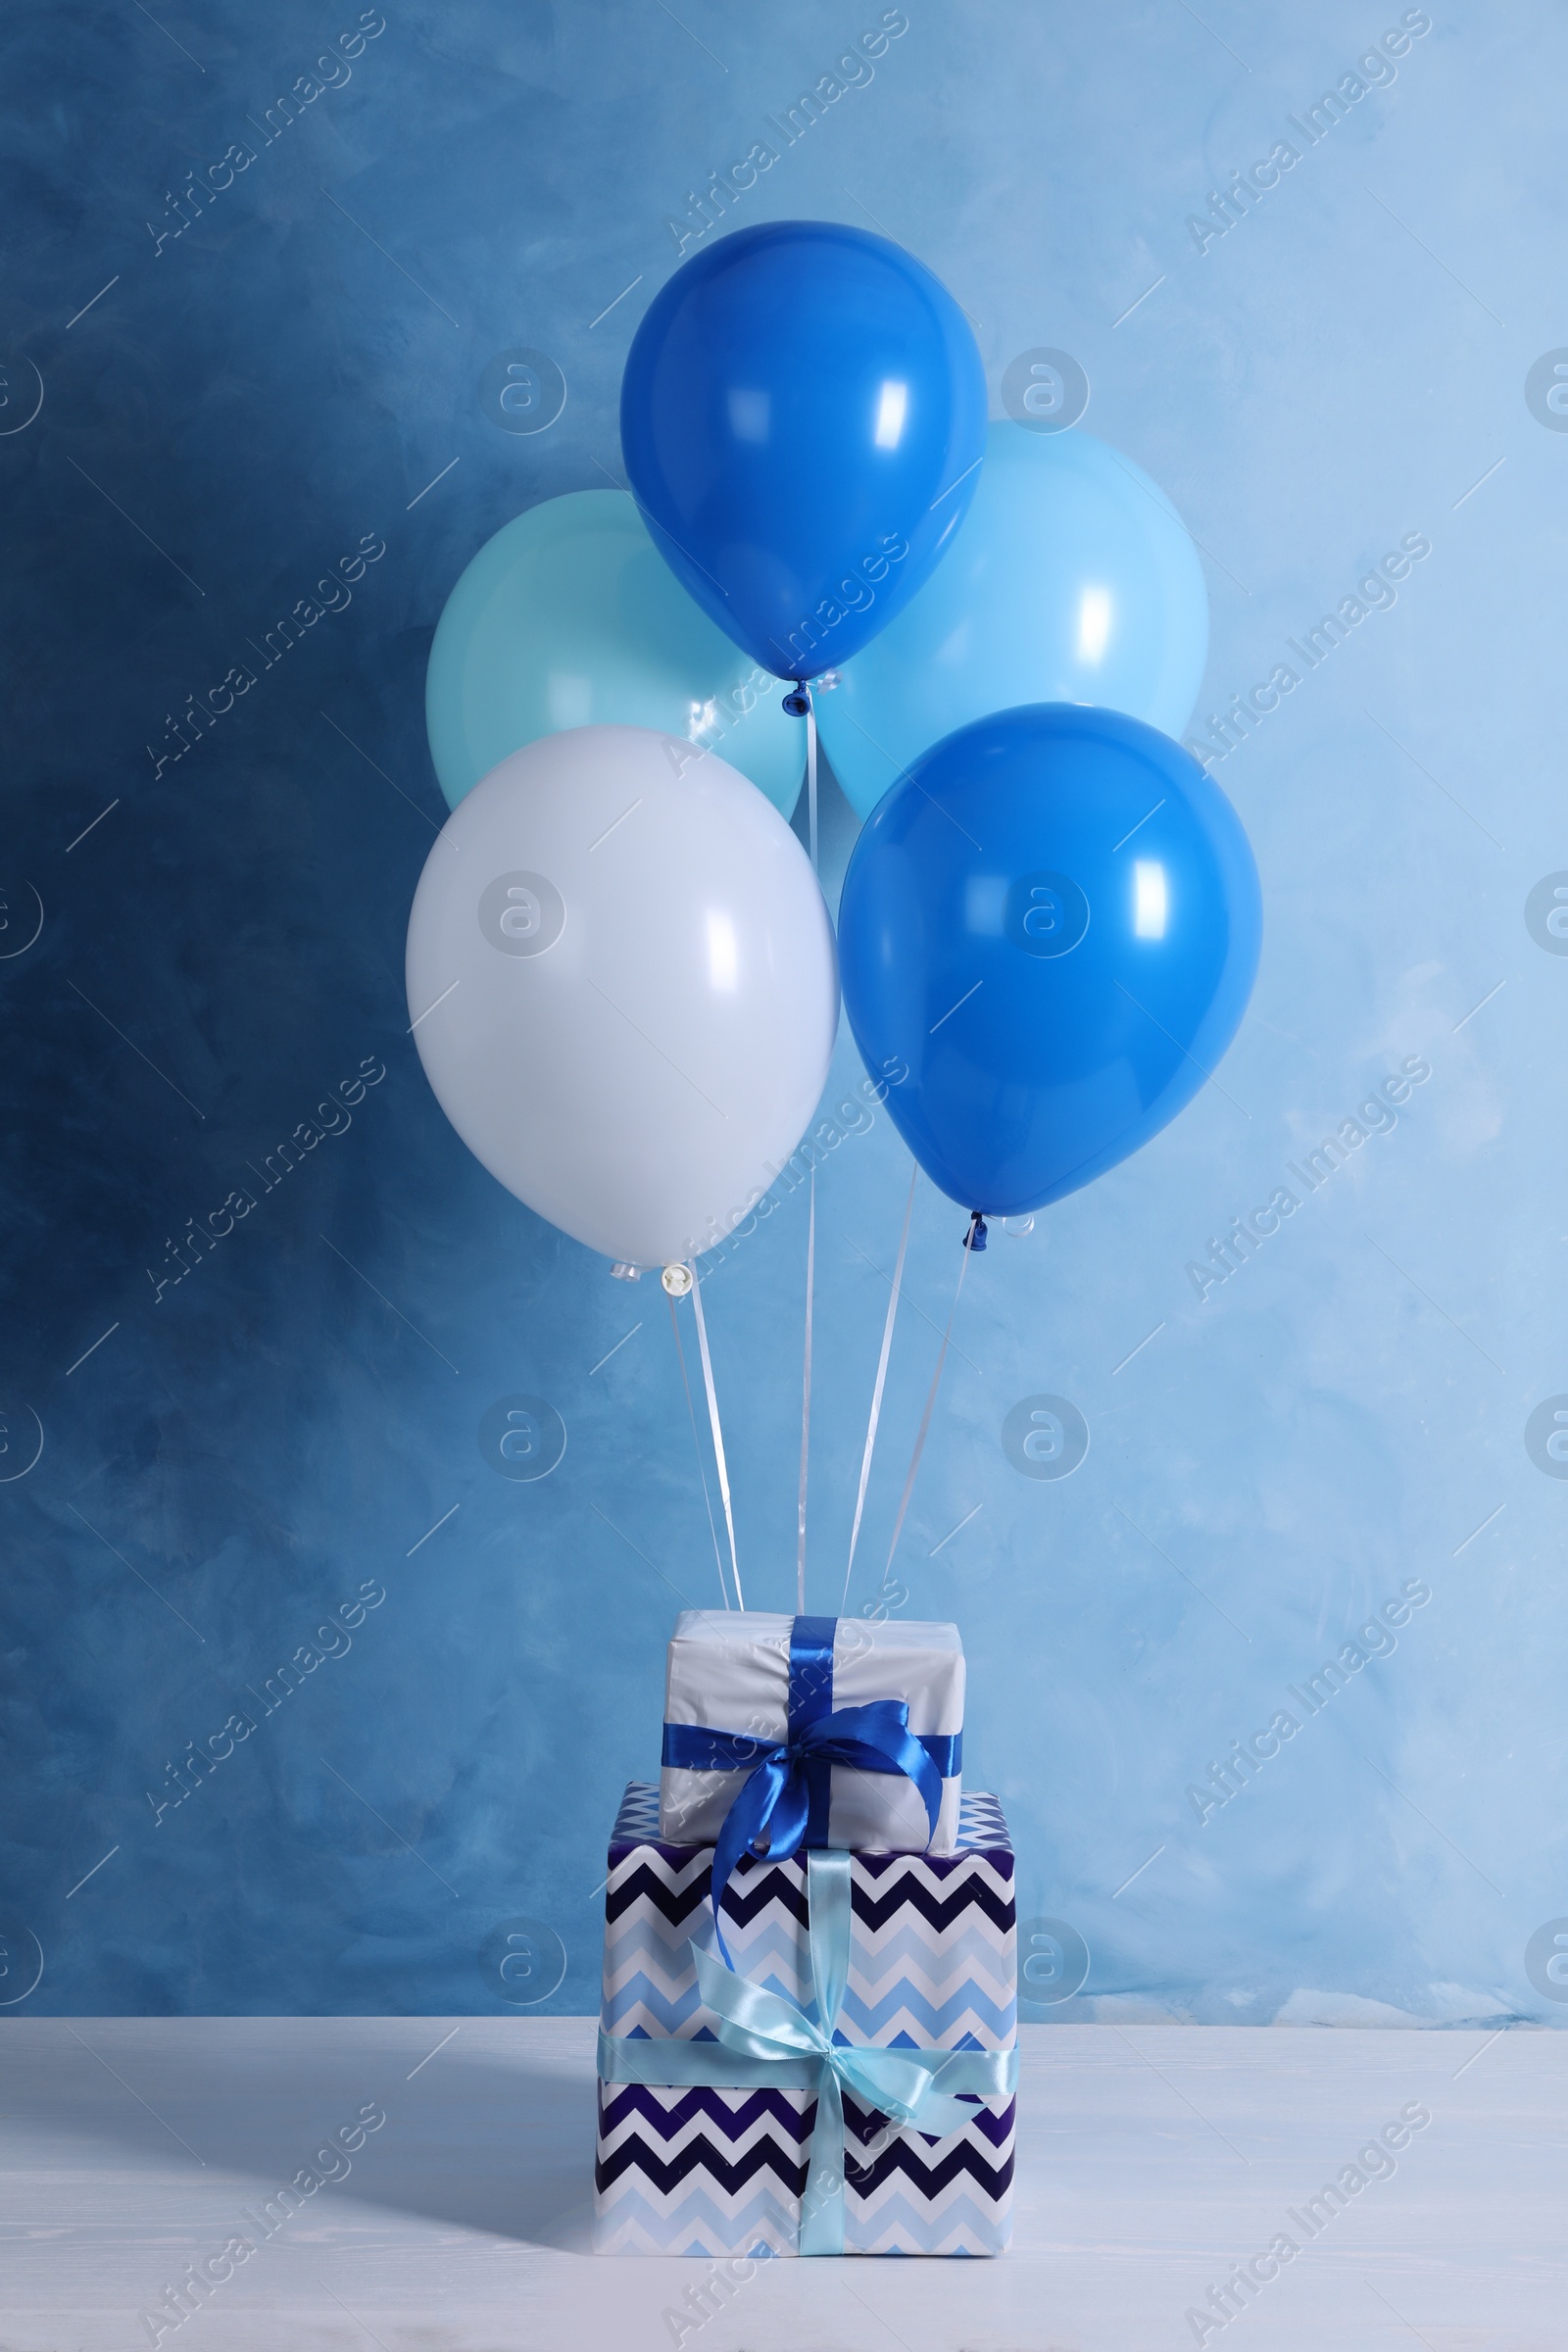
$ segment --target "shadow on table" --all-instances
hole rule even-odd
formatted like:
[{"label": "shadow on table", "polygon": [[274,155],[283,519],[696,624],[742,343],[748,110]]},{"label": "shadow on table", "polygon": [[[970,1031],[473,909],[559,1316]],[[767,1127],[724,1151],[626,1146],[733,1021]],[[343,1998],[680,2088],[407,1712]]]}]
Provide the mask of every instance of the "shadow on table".
[{"label": "shadow on table", "polygon": [[[7,2103],[12,2130],[89,2135],[133,2148],[173,2179],[187,2179],[191,2159],[234,2175],[235,2230],[245,2230],[239,2207],[261,2208],[309,2167],[318,2178],[332,2167],[314,2159],[343,2128],[352,2137],[362,2110],[383,2109],[386,2119],[346,2161],[348,2173],[306,2195],[298,2211],[323,2220],[337,2199],[402,2211],[526,2244],[589,2253],[595,2119],[591,2044],[540,2043],[495,2020],[460,2021],[452,2040],[422,2058],[404,2031],[378,2033],[376,2019],[289,2021],[308,2037],[285,2053],[246,2033],[258,2020],[202,2020],[198,2039],[185,2019],[179,2042],[159,2047],[157,2026],[132,2049],[97,2020],[61,2020],[48,2049],[34,2049],[23,2082],[13,2075]],[[447,2028],[432,2020],[435,2042]]]}]

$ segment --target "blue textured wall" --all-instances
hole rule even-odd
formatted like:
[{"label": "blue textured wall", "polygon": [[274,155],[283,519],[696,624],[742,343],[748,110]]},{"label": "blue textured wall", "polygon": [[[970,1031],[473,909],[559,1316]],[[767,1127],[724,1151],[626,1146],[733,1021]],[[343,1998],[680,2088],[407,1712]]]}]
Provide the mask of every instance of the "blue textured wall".
[{"label": "blue textured wall", "polygon": [[[713,1555],[665,1305],[541,1225],[466,1156],[419,1076],[400,989],[405,914],[442,808],[422,743],[422,665],[444,594],[483,537],[536,499],[619,477],[614,406],[625,344],[709,173],[738,162],[882,11],[816,5],[452,5],[189,7],[13,9],[4,85],[4,1997],[41,2010],[492,2010],[520,1997],[592,2006],[604,1837],[622,1782],[657,1766],[662,1647],[678,1596],[715,1597]],[[1288,126],[1404,13],[1395,5],[1031,8],[907,4],[907,28],[737,203],[736,219],[811,214],[879,224],[937,269],[973,315],[998,408],[1007,364],[1042,345],[1070,351],[1092,385],[1087,421],[1167,487],[1204,549],[1215,627],[1203,711],[1293,666],[1300,680],[1216,765],[1257,847],[1268,929],[1255,1004],[1216,1081],[1151,1149],[972,1265],[941,1410],[897,1565],[893,1606],[961,1623],[971,1661],[970,1777],[1004,1792],[1019,1844],[1038,2016],[1564,2018],[1541,1931],[1565,1913],[1563,1463],[1545,1446],[1567,1380],[1562,1216],[1564,948],[1545,919],[1568,850],[1558,741],[1568,445],[1538,361],[1565,344],[1559,115],[1568,42],[1556,11],[1457,1],[1317,140]],[[811,1600],[834,1605],[907,1165],[884,1115],[853,1112],[822,1164]],[[792,1194],[707,1286],[750,1598],[791,1605],[804,1200]],[[856,1602],[872,1598],[959,1253],[960,1212],[922,1188]],[[490,1407],[526,1392],[562,1416],[566,1452],[543,1481],[509,1480],[479,1440]],[[1070,1477],[1025,1476],[1002,1433],[1014,1406],[1065,1397],[1090,1435]],[[1313,668],[1288,649],[1408,534],[1431,553]],[[484,371],[518,347],[560,367],[565,407],[539,434],[502,430]],[[1214,188],[1287,141],[1300,157],[1223,235],[1193,230]],[[1222,1282],[1187,1269],[1282,1186],[1300,1205]],[[1224,1801],[1209,1769],[1284,1710],[1300,1727]],[[1373,1089],[1410,1063],[1429,1072],[1362,1143],[1348,1126]],[[1427,1596],[1375,1656],[1356,1632],[1414,1583]],[[1289,1167],[1343,1132],[1346,1162],[1313,1192]],[[321,1662],[267,1713],[267,1678],[309,1642]],[[1314,1713],[1290,1690],[1343,1652],[1346,1684]],[[313,596],[321,617],[269,665],[268,630]],[[269,1154],[302,1128],[319,1140],[269,1186]],[[841,872],[854,820],[829,805],[828,866]],[[231,185],[179,212],[187,172]],[[828,1107],[859,1079],[846,1041]],[[318,87],[285,130],[266,110]]]}]

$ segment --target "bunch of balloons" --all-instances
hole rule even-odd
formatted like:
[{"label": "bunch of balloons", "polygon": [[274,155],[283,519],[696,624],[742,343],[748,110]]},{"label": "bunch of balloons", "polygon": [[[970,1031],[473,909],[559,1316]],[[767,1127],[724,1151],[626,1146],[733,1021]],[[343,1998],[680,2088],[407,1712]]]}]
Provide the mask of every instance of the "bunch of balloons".
[{"label": "bunch of balloons", "polygon": [[[771,222],[714,241],[673,273],[640,321],[623,373],[620,436],[632,494],[593,490],[548,501],[502,528],[461,576],[437,627],[426,686],[431,756],[452,811],[417,887],[407,943],[410,1018],[432,1090],[468,1147],[515,1195],[626,1272],[683,1266],[746,1217],[795,1149],[826,1083],[842,984],[855,1038],[875,1075],[904,1071],[887,1106],[936,1184],[971,1212],[1024,1213],[1083,1185],[1144,1143],[1189,1100],[1235,1034],[1257,965],[1259,892],[1247,840],[1227,800],[1172,738],[1190,713],[1207,654],[1206,605],[1198,559],[1172,506],[1141,470],[1088,434],[986,422],[985,375],[964,315],[934,275],[889,240],[826,222]],[[824,746],[864,826],[845,882],[837,943],[814,874],[791,828],[813,680]]]}]

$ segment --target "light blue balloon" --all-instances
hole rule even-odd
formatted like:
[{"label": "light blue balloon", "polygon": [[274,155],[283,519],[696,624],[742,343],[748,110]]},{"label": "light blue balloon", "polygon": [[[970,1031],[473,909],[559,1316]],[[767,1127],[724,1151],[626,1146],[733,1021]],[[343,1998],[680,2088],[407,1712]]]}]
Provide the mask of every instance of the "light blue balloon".
[{"label": "light blue balloon", "polygon": [[543,736],[581,726],[611,722],[656,729],[715,753],[759,787],[787,819],[792,814],[804,776],[805,722],[780,707],[786,687],[756,664],[689,597],[659,554],[629,494],[608,489],[572,493],[541,503],[506,525],[478,551],[454,587],[436,628],[426,676],[426,720],[432,760],[446,800],[452,808],[507,755]]},{"label": "light blue balloon", "polygon": [[993,711],[1038,703],[1080,703],[1117,710],[1177,738],[1191,715],[1208,656],[1207,598],[1200,560],[1175,509],[1150,477],[1120,454],[1081,430],[1045,434],[1016,422],[992,423],[974,503],[940,565],[908,605],[868,647],[842,667],[838,686],[815,691],[818,725],[833,769],[857,812],[865,818],[906,768],[944,737]]}]

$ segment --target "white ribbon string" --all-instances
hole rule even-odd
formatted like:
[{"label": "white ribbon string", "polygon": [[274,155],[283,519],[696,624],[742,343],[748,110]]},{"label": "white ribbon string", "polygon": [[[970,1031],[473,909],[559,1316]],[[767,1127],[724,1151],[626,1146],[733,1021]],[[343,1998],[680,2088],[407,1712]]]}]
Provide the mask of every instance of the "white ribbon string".
[{"label": "white ribbon string", "polygon": [[727,1530],[732,1572],[738,1608],[745,1608],[738,1567],[730,1488],[703,1307],[695,1264],[688,1261],[693,1278],[691,1296],[695,1313],[718,1478]]},{"label": "white ribbon string", "polygon": [[840,1614],[846,1614],[854,1560],[859,1533],[878,1428],[914,1200],[918,1166],[911,1167],[910,1184],[899,1245],[870,1408]]},{"label": "white ribbon string", "polygon": [[957,1284],[910,1461],[884,1571],[884,1585],[887,1580],[902,1532],[930,1425],[955,1318],[971,1251],[969,1240],[966,1236]]},{"label": "white ribbon string", "polygon": [[721,1558],[702,1454],[689,1380],[687,1374],[674,1298],[665,1295],[675,1338],[694,1443],[694,1450],[697,1461],[725,1611],[732,1607],[723,1574]]},{"label": "white ribbon string", "polygon": [[802,1435],[798,1503],[797,1614],[806,1614],[806,1559],[808,1458],[812,1359],[815,1207],[815,1162],[810,1172],[806,1287]]},{"label": "white ribbon string", "polygon": [[818,869],[817,774],[817,732],[810,687],[808,683],[803,689],[807,700],[807,772],[809,857],[814,874]]},{"label": "white ribbon string", "polygon": [[[806,1545],[813,1323],[815,1200],[815,1165],[813,1157],[810,1178],[805,1307],[802,1444],[798,1494],[797,1611],[806,1614]],[[801,689],[806,699],[808,817],[809,857],[814,876],[818,872],[817,777],[817,732],[810,687],[807,682]]]}]

